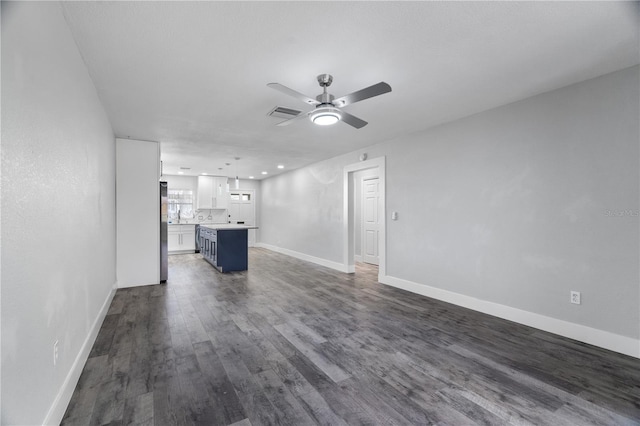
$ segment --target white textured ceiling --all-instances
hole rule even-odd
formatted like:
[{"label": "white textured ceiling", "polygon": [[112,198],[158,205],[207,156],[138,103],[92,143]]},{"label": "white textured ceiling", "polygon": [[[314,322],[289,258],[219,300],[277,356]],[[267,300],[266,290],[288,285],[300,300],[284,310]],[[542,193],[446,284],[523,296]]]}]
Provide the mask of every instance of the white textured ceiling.
[{"label": "white textured ceiling", "polygon": [[[176,174],[180,167],[190,167],[188,174],[206,173],[233,176],[262,178],[263,169],[272,175],[367,146],[639,63],[638,2],[232,2],[64,2],[64,13],[118,137],[160,141],[165,174]],[[265,115],[276,105],[308,111],[306,104],[267,87],[266,83],[277,82],[313,97],[321,92],[315,76],[328,72],[335,77],[329,91],[338,97],[384,80],[394,91],[344,108],[370,123],[359,131],[343,123],[328,127],[316,126],[304,119],[285,127],[274,126],[279,120]],[[278,171],[275,164],[285,164],[285,170]]]}]

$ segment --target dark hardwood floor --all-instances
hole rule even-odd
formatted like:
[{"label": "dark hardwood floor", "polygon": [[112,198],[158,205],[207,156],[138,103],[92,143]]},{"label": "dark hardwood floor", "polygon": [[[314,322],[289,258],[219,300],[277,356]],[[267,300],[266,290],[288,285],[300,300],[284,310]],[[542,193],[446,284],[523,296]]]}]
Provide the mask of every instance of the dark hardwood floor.
[{"label": "dark hardwood floor", "polygon": [[144,424],[167,425],[362,425],[475,425],[640,425],[640,360],[635,359],[517,324],[379,284],[375,267],[360,264],[353,276],[261,249],[250,249],[249,272],[221,274],[196,254],[170,257],[168,284],[118,290],[96,341],[63,420],[64,425]]}]

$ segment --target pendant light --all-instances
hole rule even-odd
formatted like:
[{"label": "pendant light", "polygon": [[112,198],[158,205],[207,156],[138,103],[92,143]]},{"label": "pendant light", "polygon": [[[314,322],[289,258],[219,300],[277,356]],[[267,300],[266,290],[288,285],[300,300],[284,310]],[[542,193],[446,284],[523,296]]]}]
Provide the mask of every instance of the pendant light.
[{"label": "pendant light", "polygon": [[239,189],[239,185],[238,168],[238,162],[240,159],[240,157],[235,157],[236,163],[236,170],[235,185],[235,189],[237,190]]},{"label": "pendant light", "polygon": [[[225,189],[227,193],[230,191],[230,186],[227,178],[226,188]],[[226,163],[224,164],[228,167],[232,164],[230,163]],[[220,170],[222,170],[221,168]]]}]

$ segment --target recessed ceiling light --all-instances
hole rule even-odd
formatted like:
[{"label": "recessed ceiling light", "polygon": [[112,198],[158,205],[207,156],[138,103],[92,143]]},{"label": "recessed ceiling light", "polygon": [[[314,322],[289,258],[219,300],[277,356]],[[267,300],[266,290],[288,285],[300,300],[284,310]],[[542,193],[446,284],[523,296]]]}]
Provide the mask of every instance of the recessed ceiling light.
[{"label": "recessed ceiling light", "polygon": [[183,175],[185,173],[183,171],[179,171],[178,173],[179,175]]},{"label": "recessed ceiling light", "polygon": [[266,175],[269,173],[266,171],[262,171],[261,173],[262,175]]},{"label": "recessed ceiling light", "polygon": [[254,176],[249,176],[249,179],[254,179]]},{"label": "recessed ceiling light", "polygon": [[280,169],[284,169],[284,165],[277,165],[277,168]]},{"label": "recessed ceiling light", "polygon": [[207,173],[205,172],[203,172],[202,175],[207,175]]}]

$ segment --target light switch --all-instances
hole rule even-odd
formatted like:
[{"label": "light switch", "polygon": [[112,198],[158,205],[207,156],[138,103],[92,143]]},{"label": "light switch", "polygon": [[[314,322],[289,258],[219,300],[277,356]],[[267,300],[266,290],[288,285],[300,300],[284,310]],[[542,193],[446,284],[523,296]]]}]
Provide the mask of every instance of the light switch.
[{"label": "light switch", "polygon": [[396,220],[398,220],[398,212],[395,211],[393,212],[392,213],[391,219],[395,221]]}]

